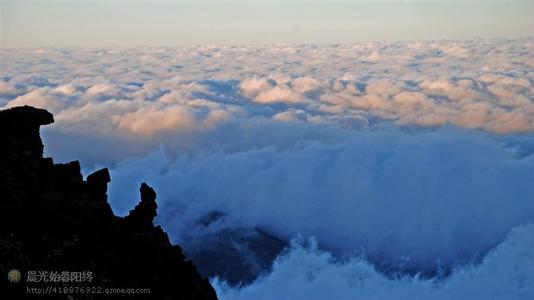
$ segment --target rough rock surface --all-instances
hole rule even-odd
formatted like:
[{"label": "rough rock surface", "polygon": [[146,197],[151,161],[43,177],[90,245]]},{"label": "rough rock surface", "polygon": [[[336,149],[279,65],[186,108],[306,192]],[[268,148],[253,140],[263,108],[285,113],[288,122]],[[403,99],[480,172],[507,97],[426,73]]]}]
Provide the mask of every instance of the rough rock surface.
[{"label": "rough rock surface", "polygon": [[[124,219],[114,215],[107,201],[107,187],[110,177],[107,169],[100,170],[83,179],[78,161],[62,164],[54,164],[52,158],[43,158],[43,146],[39,133],[39,127],[53,122],[53,116],[45,110],[25,106],[0,111],[0,275],[0,299],[19,299],[36,297],[28,292],[28,288],[53,286],[57,289],[47,298],[54,299],[101,299],[116,298],[112,295],[73,292],[69,295],[56,292],[63,287],[99,287],[101,292],[111,288],[133,289],[138,288],[149,288],[151,293],[126,297],[137,299],[217,299],[215,292],[207,280],[201,277],[192,263],[184,258],[181,247],[171,244],[167,235],[160,227],[152,225],[156,213],[156,192],[143,182],[140,189],[141,201]],[[37,283],[27,282],[27,271],[70,272],[90,271],[94,279],[90,282],[71,282]],[[16,283],[8,281],[8,272],[13,269],[21,270],[22,279]]]}]

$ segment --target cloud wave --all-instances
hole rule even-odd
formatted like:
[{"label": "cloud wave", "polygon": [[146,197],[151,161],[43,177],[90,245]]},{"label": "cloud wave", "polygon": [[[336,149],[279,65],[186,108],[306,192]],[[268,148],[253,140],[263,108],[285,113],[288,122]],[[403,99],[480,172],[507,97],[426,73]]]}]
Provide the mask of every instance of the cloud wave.
[{"label": "cloud wave", "polygon": [[[109,190],[113,209],[123,215],[136,203],[138,183],[146,180],[157,189],[160,206],[158,220],[187,251],[188,245],[181,232],[197,233],[194,223],[210,212],[220,211],[228,217],[212,231],[245,227],[259,227],[289,240],[301,235],[315,237],[317,248],[297,244],[275,264],[272,274],[240,291],[217,283],[224,298],[267,298],[290,281],[289,296],[321,298],[322,292],[335,288],[354,296],[358,290],[371,299],[391,295],[424,295],[451,300],[456,295],[471,295],[475,298],[533,295],[528,283],[532,282],[531,258],[522,251],[532,243],[533,201],[534,163],[534,78],[533,39],[426,42],[371,43],[330,45],[201,46],[188,48],[85,49],[32,49],[0,50],[0,105],[7,107],[27,104],[49,109],[55,114],[56,124],[43,129],[46,153],[63,162],[80,158],[85,172],[110,164],[113,181]],[[398,271],[405,277],[395,281],[388,276]],[[475,290],[483,284],[495,288],[482,292]],[[348,256],[346,263],[336,261]]]},{"label": "cloud wave", "polygon": [[[333,45],[283,45],[255,47],[218,47],[117,49],[5,50],[0,51],[5,67],[0,75],[0,96],[7,107],[24,104],[30,104],[50,109],[62,121],[56,126],[68,127],[67,123],[90,117],[94,110],[86,111],[87,103],[113,110],[115,118],[104,119],[107,131],[126,130],[139,135],[156,134],[161,130],[189,130],[197,126],[198,116],[212,110],[229,116],[208,122],[223,122],[234,117],[245,120],[256,117],[258,110],[268,117],[283,121],[296,120],[307,122],[340,122],[340,118],[355,116],[375,121],[386,120],[399,124],[432,127],[448,124],[500,133],[534,132],[534,98],[532,49],[534,45],[531,39],[517,40],[480,40],[460,42],[410,42]],[[165,122],[164,128],[141,130],[131,122],[121,119],[135,116],[144,127],[153,122],[154,116],[161,116]],[[288,118],[292,110],[303,110],[307,118]],[[77,119],[71,119],[73,109]]]}]

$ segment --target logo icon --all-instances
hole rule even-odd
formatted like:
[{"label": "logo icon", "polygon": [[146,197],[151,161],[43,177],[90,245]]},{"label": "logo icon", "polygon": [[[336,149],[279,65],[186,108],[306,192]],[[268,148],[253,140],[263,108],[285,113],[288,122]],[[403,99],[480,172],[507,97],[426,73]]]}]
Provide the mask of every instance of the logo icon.
[{"label": "logo icon", "polygon": [[21,272],[18,270],[17,269],[13,269],[8,272],[8,280],[12,283],[18,283],[21,279]]}]

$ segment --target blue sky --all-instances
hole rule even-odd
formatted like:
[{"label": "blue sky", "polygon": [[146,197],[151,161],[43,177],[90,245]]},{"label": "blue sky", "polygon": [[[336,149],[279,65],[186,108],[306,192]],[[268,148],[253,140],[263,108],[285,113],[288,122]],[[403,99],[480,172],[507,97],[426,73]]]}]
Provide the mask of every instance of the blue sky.
[{"label": "blue sky", "polygon": [[511,38],[533,36],[534,22],[531,17],[534,12],[534,1],[446,1],[442,0],[412,1],[308,1],[304,0],[282,1],[257,0],[249,1],[131,1],[122,0],[38,1],[12,1],[0,0],[1,26],[1,46],[5,48],[18,47],[51,47],[80,46],[84,47],[141,46],[182,46],[212,44],[258,44],[288,42],[299,43],[339,43],[388,40],[425,40],[487,38]]}]

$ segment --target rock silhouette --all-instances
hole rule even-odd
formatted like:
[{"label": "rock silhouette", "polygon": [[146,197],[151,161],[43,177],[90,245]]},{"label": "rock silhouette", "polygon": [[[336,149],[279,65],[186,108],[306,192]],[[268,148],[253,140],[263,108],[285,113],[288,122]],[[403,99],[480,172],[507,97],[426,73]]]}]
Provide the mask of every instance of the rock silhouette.
[{"label": "rock silhouette", "polygon": [[[42,288],[52,285],[57,288],[82,287],[94,287],[93,293],[81,293],[74,290],[70,293],[58,293],[58,289],[46,297],[53,299],[111,299],[115,296],[106,294],[111,289],[123,289],[132,292],[136,289],[145,289],[144,293],[135,295],[135,299],[217,299],[215,292],[207,280],[201,277],[192,263],[184,258],[181,247],[171,244],[167,235],[161,227],[152,225],[156,213],[156,192],[145,183],[140,187],[141,200],[128,216],[122,218],[114,215],[107,201],[107,185],[111,179],[107,169],[96,171],[84,180],[80,171],[80,164],[76,161],[64,164],[54,164],[52,158],[43,158],[43,146],[39,133],[39,127],[54,122],[53,116],[45,110],[25,106],[0,111],[0,275],[0,299],[21,299],[38,297],[29,292],[28,288]],[[92,272],[92,281],[64,283],[28,282],[28,271],[69,272]],[[18,282],[8,282],[8,272],[13,269],[21,271],[22,279]]]},{"label": "rock silhouette", "polygon": [[142,183],[140,190],[141,200],[134,209],[130,211],[128,216],[126,216],[126,221],[135,224],[142,226],[148,226],[152,225],[153,220],[156,215],[157,204],[155,200],[156,198],[156,194],[153,189],[146,184],[147,183]]}]

